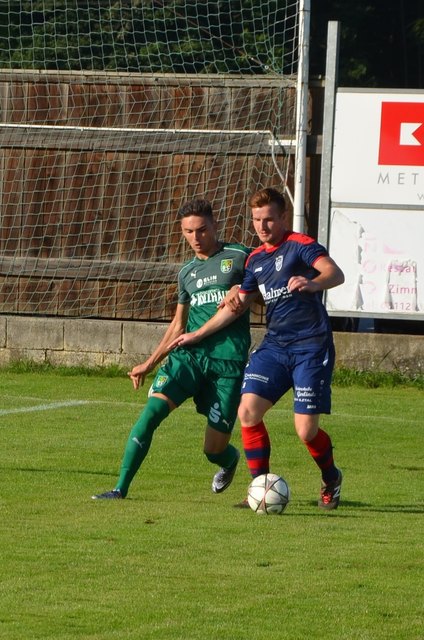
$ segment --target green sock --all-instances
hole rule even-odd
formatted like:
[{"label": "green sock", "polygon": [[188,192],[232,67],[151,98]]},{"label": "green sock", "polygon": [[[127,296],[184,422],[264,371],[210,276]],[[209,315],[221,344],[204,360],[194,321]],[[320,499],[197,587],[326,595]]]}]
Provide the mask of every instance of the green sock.
[{"label": "green sock", "polygon": [[220,467],[227,469],[231,468],[238,458],[238,451],[232,444],[228,444],[226,448],[223,452],[216,454],[205,454],[207,458],[211,463],[216,464]]},{"label": "green sock", "polygon": [[170,409],[166,401],[152,396],[148,401],[138,420],[133,427],[128,438],[121,466],[119,479],[115,489],[119,489],[124,497],[127,495],[130,484],[141,465],[150,448],[154,431],[169,414]]}]

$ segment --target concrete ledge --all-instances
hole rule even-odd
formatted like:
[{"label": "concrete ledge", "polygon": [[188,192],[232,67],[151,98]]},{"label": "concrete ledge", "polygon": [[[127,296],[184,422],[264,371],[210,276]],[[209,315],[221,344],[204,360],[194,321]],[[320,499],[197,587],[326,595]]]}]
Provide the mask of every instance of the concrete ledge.
[{"label": "concrete ledge", "polygon": [[122,349],[122,323],[110,321],[84,319],[68,319],[62,320],[64,328],[64,351],[69,352],[96,352],[100,353],[105,352],[120,353]]},{"label": "concrete ledge", "polygon": [[389,334],[364,334],[359,333],[355,334],[336,332],[334,334],[336,349],[336,365],[358,370],[370,370],[388,372],[396,371],[406,375],[415,374],[424,374],[424,336]]},{"label": "concrete ledge", "polygon": [[149,354],[154,350],[161,339],[168,325],[160,323],[122,322],[122,353],[129,354],[136,354],[140,353]]},{"label": "concrete ledge", "polygon": [[7,326],[6,347],[12,349],[45,349],[49,348],[54,349],[63,350],[64,346],[63,321],[52,318],[45,318],[21,316],[9,316],[7,319]]},{"label": "concrete ledge", "polygon": [[[59,318],[0,316],[0,366],[19,360],[30,360],[40,364],[46,362],[54,365],[98,367],[113,365],[129,368],[145,359],[157,345],[168,325],[159,323]],[[397,371],[406,375],[424,374],[424,336],[334,332],[337,353],[336,366],[360,370],[368,370],[388,372]],[[252,346],[259,345],[265,329],[253,327],[252,332]]]}]

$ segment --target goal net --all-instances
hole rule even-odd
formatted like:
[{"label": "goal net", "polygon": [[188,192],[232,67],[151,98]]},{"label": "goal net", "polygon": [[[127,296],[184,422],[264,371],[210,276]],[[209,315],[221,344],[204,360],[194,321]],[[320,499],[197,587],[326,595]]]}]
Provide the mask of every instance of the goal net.
[{"label": "goal net", "polygon": [[188,200],[199,197],[211,200],[223,239],[254,244],[247,206],[248,195],[264,186],[280,187],[291,197],[298,63],[299,2],[294,0],[170,0],[124,0],[107,2],[99,0],[36,0],[0,4],[0,310],[4,313],[156,320],[170,319],[175,306],[175,274],[188,256],[177,222],[177,209]]}]

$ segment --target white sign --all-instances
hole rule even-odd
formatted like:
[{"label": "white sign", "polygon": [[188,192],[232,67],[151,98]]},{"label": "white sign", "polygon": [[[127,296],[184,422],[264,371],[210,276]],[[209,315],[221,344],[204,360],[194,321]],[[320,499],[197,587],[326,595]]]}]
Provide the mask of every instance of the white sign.
[{"label": "white sign", "polygon": [[345,273],[345,283],[327,292],[326,304],[329,311],[357,312],[361,311],[376,314],[415,314],[424,312],[424,261],[423,240],[424,212],[380,209],[352,208],[333,208],[331,213],[329,247],[330,254]]},{"label": "white sign", "polygon": [[332,203],[349,204],[406,205],[424,209],[424,91],[404,92],[388,92],[341,90],[337,92],[336,98],[331,197]]},{"label": "white sign", "polygon": [[345,272],[345,284],[327,291],[326,302],[327,310],[343,314],[384,316],[420,319],[424,317],[424,91],[390,91],[342,89],[337,92],[335,115],[330,198],[329,253]]}]

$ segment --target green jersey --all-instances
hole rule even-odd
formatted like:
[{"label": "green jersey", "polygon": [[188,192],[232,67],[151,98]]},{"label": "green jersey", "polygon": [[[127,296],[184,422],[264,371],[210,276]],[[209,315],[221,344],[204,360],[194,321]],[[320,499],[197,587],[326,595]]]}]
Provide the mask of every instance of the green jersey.
[{"label": "green jersey", "polygon": [[[179,289],[178,302],[182,304],[190,303],[190,308],[186,332],[195,331],[206,323],[217,311],[218,306],[232,286],[241,283],[243,277],[245,260],[251,251],[242,244],[221,243],[220,247],[216,253],[206,259],[200,259],[195,257],[183,266],[178,276],[178,283]],[[243,361],[247,360],[250,343],[250,333],[249,312],[246,312],[231,324],[201,341],[190,349],[208,357],[215,359]]]}]

